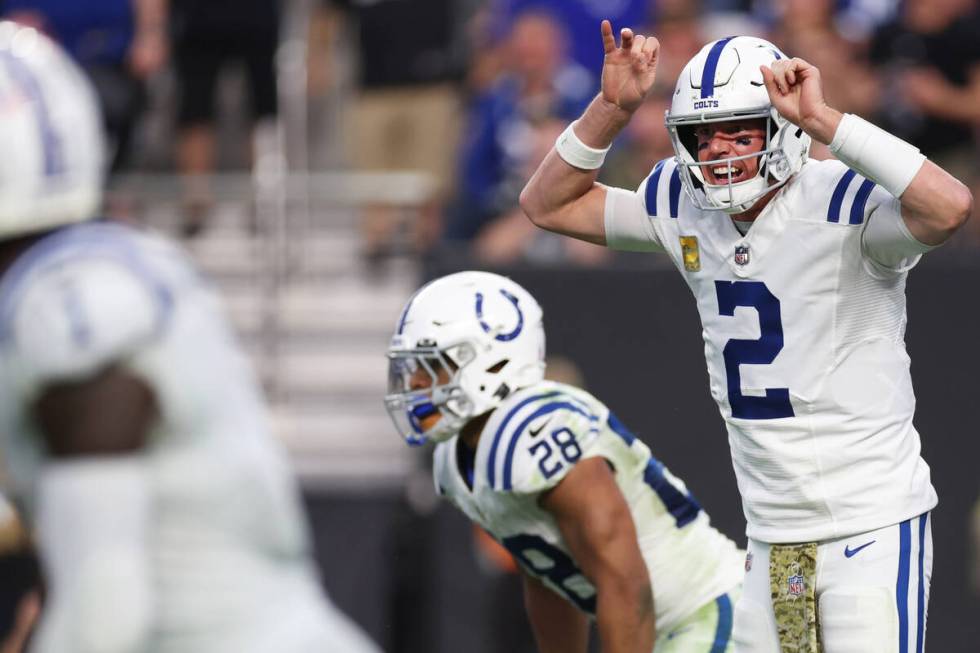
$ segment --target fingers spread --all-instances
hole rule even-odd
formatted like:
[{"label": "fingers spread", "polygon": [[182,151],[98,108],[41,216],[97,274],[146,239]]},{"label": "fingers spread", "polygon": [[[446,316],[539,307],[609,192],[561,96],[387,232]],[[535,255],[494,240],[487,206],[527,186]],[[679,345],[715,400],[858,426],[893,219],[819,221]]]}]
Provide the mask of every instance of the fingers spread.
[{"label": "fingers spread", "polygon": [[642,48],[644,54],[647,58],[647,61],[651,64],[655,64],[657,60],[660,45],[658,40],[654,37],[647,37]]},{"label": "fingers spread", "polygon": [[632,46],[634,35],[630,28],[623,28],[621,31],[621,47],[625,50],[630,50]]},{"label": "fingers spread", "polygon": [[631,47],[630,52],[634,59],[634,60],[641,55],[644,43],[647,38],[642,35],[637,35],[633,38]]},{"label": "fingers spread", "polygon": [[611,24],[609,20],[603,20],[601,23],[601,32],[604,50],[608,54],[612,52],[616,49],[616,43],[614,38]]}]

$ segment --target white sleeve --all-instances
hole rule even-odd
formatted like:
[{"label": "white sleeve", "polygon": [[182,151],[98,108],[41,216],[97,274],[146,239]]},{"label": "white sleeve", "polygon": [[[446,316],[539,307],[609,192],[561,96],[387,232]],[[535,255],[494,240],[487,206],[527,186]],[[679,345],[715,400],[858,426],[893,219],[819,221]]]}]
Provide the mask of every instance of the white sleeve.
[{"label": "white sleeve", "polygon": [[152,622],[153,596],[148,544],[150,499],[147,463],[140,455],[88,457],[45,465],[38,480],[37,537],[49,588],[47,604],[32,647],[34,653],[137,653],[146,650]]},{"label": "white sleeve", "polygon": [[608,186],[604,210],[604,219],[606,243],[608,248],[626,251],[662,252],[665,250],[660,237],[655,228],[655,218],[648,215],[644,199],[648,180],[644,180],[636,192]]},{"label": "white sleeve", "polygon": [[877,271],[883,273],[899,273],[914,267],[923,254],[936,248],[920,242],[911,234],[901,214],[900,201],[883,190],[876,187],[871,198],[880,200],[876,202],[869,202],[872,206],[863,229],[861,238],[862,253]]},{"label": "white sleeve", "polygon": [[14,341],[14,363],[18,366],[15,373],[20,389],[27,395],[54,381],[85,378],[111,363],[132,353],[141,345],[158,335],[170,311],[170,297],[165,290],[143,275],[112,259],[90,259],[40,272],[30,281],[17,302],[10,324]]},{"label": "white sleeve", "polygon": [[584,406],[568,403],[567,398],[556,398],[555,403],[566,407],[544,414],[527,425],[523,431],[504,435],[513,439],[508,449],[513,449],[505,459],[503,469],[503,489],[519,494],[539,494],[555,487],[564,479],[579,460],[593,456],[598,440],[598,417],[586,411]]}]

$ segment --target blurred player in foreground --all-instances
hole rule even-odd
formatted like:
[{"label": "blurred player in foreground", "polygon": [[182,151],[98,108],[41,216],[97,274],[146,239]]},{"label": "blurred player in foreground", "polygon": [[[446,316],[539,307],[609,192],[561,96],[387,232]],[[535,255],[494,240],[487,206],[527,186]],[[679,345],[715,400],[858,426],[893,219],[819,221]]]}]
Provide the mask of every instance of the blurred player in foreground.
[{"label": "blurred player in foreground", "polygon": [[286,458],[268,431],[265,409],[252,374],[221,313],[216,297],[197,275],[182,252],[164,240],[118,224],[93,220],[101,198],[102,143],[97,105],[83,75],[55,45],[32,30],[0,22],[0,139],[4,144],[0,178],[0,435],[12,482],[36,534],[47,588],[41,620],[30,648],[39,653],[128,653],[132,652],[215,653],[365,652],[376,650],[324,598],[308,554],[307,533]]},{"label": "blurred player in foreground", "polygon": [[484,272],[463,272],[441,278],[420,289],[407,303],[389,347],[390,382],[386,405],[399,431],[410,444],[434,441],[434,478],[437,490],[509,550],[523,569],[526,609],[541,653],[585,653],[590,618],[596,620],[604,653],[719,653],[729,650],[733,608],[743,570],[743,552],[710,525],[708,516],[687,490],[600,401],[576,387],[544,380],[545,337],[540,306],[522,287],[507,278]]},{"label": "blurred player in foreground", "polygon": [[[909,145],[855,116],[840,114],[824,102],[819,70],[802,60],[789,58],[763,39],[735,36],[708,44],[682,70],[666,119],[676,156],[657,163],[636,193],[595,183],[606,149],[643,101],[655,79],[659,42],[624,29],[619,47],[606,20],[601,31],[606,54],[600,94],[558,140],[521,195],[525,212],[541,227],[614,248],[666,252],[694,293],[702,322],[711,391],[725,420],[748,527],[748,572],[735,620],[736,650],[754,653],[793,651],[922,653],[932,556],[929,512],[938,502],[912,421],[915,402],[904,343],[906,275],[923,253],[943,243],[970,215],[972,198],[964,186]],[[839,161],[807,161],[811,138],[828,145]]]}]

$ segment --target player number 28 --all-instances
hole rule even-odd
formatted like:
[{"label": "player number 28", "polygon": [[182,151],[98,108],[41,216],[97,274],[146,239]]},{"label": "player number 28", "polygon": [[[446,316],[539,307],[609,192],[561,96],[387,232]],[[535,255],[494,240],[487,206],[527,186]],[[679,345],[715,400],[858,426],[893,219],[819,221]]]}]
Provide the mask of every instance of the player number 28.
[{"label": "player number 28", "polygon": [[[547,439],[541,439],[528,448],[532,457],[542,456],[538,461],[539,468],[546,479],[550,478],[563,469],[565,464],[557,456],[552,460],[554,452],[552,445]],[[574,435],[568,428],[561,428],[550,432],[550,438],[560,453],[565,462],[571,464],[575,462],[580,458],[582,453]]]}]

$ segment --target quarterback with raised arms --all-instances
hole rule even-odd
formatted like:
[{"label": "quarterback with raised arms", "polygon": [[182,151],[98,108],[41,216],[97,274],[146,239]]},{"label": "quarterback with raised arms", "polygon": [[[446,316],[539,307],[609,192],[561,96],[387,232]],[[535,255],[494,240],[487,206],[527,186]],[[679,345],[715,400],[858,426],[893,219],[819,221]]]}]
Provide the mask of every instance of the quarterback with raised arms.
[{"label": "quarterback with raised arms", "polygon": [[100,111],[85,75],[53,42],[31,29],[0,21],[0,139],[4,144],[0,173],[0,442],[14,492],[36,536],[46,588],[42,615],[29,647],[32,653],[372,653],[377,650],[324,596],[313,566],[299,495],[284,452],[271,434],[257,382],[223,314],[217,297],[179,249],[159,236],[97,218],[101,203],[103,155]]},{"label": "quarterback with raised arms", "polygon": [[[581,117],[561,135],[522,193],[521,206],[537,226],[617,249],[666,253],[691,289],[701,317],[711,391],[726,425],[749,534],[748,570],[735,615],[735,650],[748,653],[791,651],[922,653],[932,560],[930,511],[938,502],[912,421],[915,403],[904,340],[906,275],[923,254],[944,242],[969,216],[973,200],[966,187],[903,141],[856,116],[841,114],[824,102],[820,70],[758,38],[730,37],[707,44],[682,70],[665,120],[676,156],[656,163],[636,192],[600,185],[595,178],[611,143],[643,101],[656,79],[658,40],[623,29],[619,45],[607,20],[600,26],[605,55],[601,91]],[[812,139],[828,145],[838,160],[817,162],[807,157]]]},{"label": "quarterback with raised arms", "polygon": [[710,525],[708,516],[683,484],[595,397],[570,385],[544,380],[545,338],[540,305],[523,287],[497,274],[469,271],[442,277],[421,288],[407,303],[389,346],[390,384],[386,404],[396,426],[409,443],[435,442],[433,475],[437,491],[511,552],[523,571],[527,612],[541,653],[585,653],[589,620],[596,622],[604,653],[722,653],[731,650],[732,609],[742,576],[743,552]]}]

